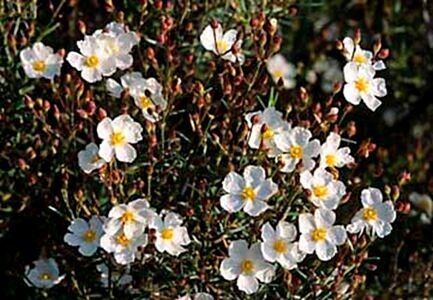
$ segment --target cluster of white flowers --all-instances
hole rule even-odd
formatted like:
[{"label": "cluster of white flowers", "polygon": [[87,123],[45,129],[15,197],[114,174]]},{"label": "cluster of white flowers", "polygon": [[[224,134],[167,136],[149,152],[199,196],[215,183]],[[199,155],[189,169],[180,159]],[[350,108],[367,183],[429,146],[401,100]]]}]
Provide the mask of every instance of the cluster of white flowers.
[{"label": "cluster of white flowers", "polygon": [[375,78],[376,72],[386,68],[382,60],[376,60],[372,52],[364,50],[350,37],[346,37],[343,41],[344,48],[343,53],[347,60],[348,61],[343,70],[345,83],[343,90],[344,98],[350,103],[357,106],[362,100],[370,110],[374,111],[383,103],[376,97],[383,97],[387,95],[386,84],[384,78]]},{"label": "cluster of white flowers", "polygon": [[[273,158],[279,163],[281,172],[299,171],[299,182],[306,192],[308,200],[316,207],[313,213],[307,212],[301,213],[298,219],[299,237],[295,226],[283,220],[279,221],[275,230],[268,221],[261,228],[263,242],[257,242],[249,248],[245,240],[232,241],[229,248],[229,257],[223,260],[220,267],[221,275],[227,280],[237,279],[237,285],[239,289],[249,294],[256,292],[260,281],[266,283],[271,281],[276,269],[271,263],[277,262],[285,269],[295,269],[306,255],[315,253],[320,260],[327,261],[333,258],[337,252],[337,246],[343,245],[347,239],[347,232],[354,234],[362,234],[364,230],[371,236],[375,235],[382,238],[391,232],[391,224],[397,217],[391,200],[383,202],[381,190],[374,188],[366,188],[361,193],[362,208],[353,216],[351,223],[346,227],[342,225],[336,225],[336,210],[346,193],[346,186],[329,171],[354,163],[349,147],[340,147],[341,139],[339,134],[331,132],[322,145],[318,139],[313,139],[312,133],[307,129],[299,126],[292,128],[290,124],[282,118],[282,114],[273,108],[266,108],[265,110],[247,114],[246,120],[250,129],[248,144],[252,149],[264,149],[268,157]],[[242,176],[235,172],[230,172],[224,179],[222,185],[226,193],[220,197],[220,205],[231,214],[242,209],[249,215],[255,217],[267,210],[270,206],[265,202],[278,192],[278,185],[266,176],[265,170],[259,166],[247,166]]]},{"label": "cluster of white flowers", "polygon": [[56,75],[60,75],[60,71],[63,63],[63,58],[58,54],[53,53],[53,49],[51,47],[47,46],[40,42],[36,42],[32,47],[24,48],[20,53],[20,58],[25,72],[28,77],[33,78],[40,78],[53,79]]}]

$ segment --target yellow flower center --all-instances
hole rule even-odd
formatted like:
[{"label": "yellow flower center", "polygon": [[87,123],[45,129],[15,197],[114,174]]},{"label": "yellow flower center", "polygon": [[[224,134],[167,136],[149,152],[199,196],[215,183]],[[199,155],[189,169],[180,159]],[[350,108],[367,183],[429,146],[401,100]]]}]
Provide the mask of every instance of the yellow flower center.
[{"label": "yellow flower center", "polygon": [[248,200],[253,201],[255,199],[256,195],[256,194],[253,188],[251,187],[245,187],[242,192],[241,195],[241,196],[244,201]]},{"label": "yellow flower center", "polygon": [[142,109],[146,109],[152,106],[153,104],[150,98],[145,95],[141,95],[139,99],[140,105]]},{"label": "yellow flower center", "polygon": [[243,261],[240,266],[242,274],[243,273],[251,273],[253,271],[254,267],[254,263],[250,260],[247,259]]},{"label": "yellow flower center", "polygon": [[327,235],[327,230],[324,228],[319,227],[314,230],[312,234],[312,239],[317,242],[325,240],[325,239]]},{"label": "yellow flower center", "polygon": [[96,238],[96,232],[93,230],[90,229],[88,230],[82,235],[82,239],[86,242],[89,243],[93,242]]},{"label": "yellow flower center", "polygon": [[229,46],[227,42],[224,40],[220,40],[216,42],[216,46],[218,53],[223,54],[229,50]]},{"label": "yellow flower center", "polygon": [[377,212],[374,208],[368,207],[363,209],[363,218],[368,221],[372,221],[377,220],[378,217]]},{"label": "yellow flower center", "polygon": [[328,189],[327,187],[322,185],[318,185],[313,187],[313,192],[314,196],[318,198],[322,198],[326,196],[328,193]]},{"label": "yellow flower center", "polygon": [[273,245],[273,248],[277,253],[282,254],[287,252],[287,244],[282,240],[276,240]]},{"label": "yellow flower center", "polygon": [[116,146],[121,145],[125,143],[125,137],[123,133],[121,132],[114,132],[111,137],[111,141],[112,145]]},{"label": "yellow flower center", "polygon": [[303,156],[303,149],[302,147],[297,145],[293,145],[290,149],[290,155],[292,159],[301,159]]},{"label": "yellow flower center", "polygon": [[129,245],[130,241],[125,235],[124,233],[121,234],[116,237],[116,242],[121,245],[121,246],[126,247]]},{"label": "yellow flower center", "polygon": [[111,40],[107,41],[106,42],[107,47],[106,47],[108,51],[107,52],[112,55],[115,54],[119,53],[120,49],[117,43]]},{"label": "yellow flower center", "polygon": [[164,228],[161,233],[161,235],[162,239],[167,240],[172,240],[174,236],[174,230],[171,228]]},{"label": "yellow flower center", "polygon": [[363,55],[359,53],[358,53],[354,55],[353,60],[355,63],[360,64],[367,63],[367,58]]},{"label": "yellow flower center", "polygon": [[337,161],[337,159],[335,155],[329,154],[327,155],[326,155],[325,159],[326,165],[330,167],[334,167],[336,165]]},{"label": "yellow flower center", "polygon": [[88,56],[85,61],[86,66],[90,67],[91,68],[95,68],[99,63],[99,58],[95,55],[90,55],[92,56]]},{"label": "yellow flower center", "polygon": [[281,70],[274,70],[272,74],[274,78],[276,78],[278,80],[284,76],[284,72]]},{"label": "yellow flower center", "polygon": [[274,132],[271,128],[267,127],[265,131],[262,134],[262,138],[265,139],[269,139],[273,137],[274,136]]},{"label": "yellow flower center", "polygon": [[124,223],[129,223],[134,221],[135,220],[134,213],[130,211],[128,211],[128,210],[124,212],[121,218],[121,222]]},{"label": "yellow flower center", "polygon": [[100,160],[100,158],[98,154],[96,154],[92,156],[90,160],[91,163],[95,163]]},{"label": "yellow flower center", "polygon": [[360,92],[368,92],[369,88],[370,90],[370,85],[367,79],[363,77],[358,77],[358,78],[355,82],[355,88]]},{"label": "yellow flower center", "polygon": [[40,277],[41,280],[50,280],[52,279],[52,275],[51,274],[47,272],[42,272],[44,273],[41,273],[39,277]]},{"label": "yellow flower center", "polygon": [[42,60],[38,60],[34,62],[33,61],[32,67],[33,65],[33,69],[37,72],[44,72],[46,68],[46,65],[44,61]]}]

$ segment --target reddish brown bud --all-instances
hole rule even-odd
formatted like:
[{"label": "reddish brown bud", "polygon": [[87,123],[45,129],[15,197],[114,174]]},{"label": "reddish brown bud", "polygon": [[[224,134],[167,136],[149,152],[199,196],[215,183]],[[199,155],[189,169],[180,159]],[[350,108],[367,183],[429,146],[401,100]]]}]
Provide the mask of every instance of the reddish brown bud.
[{"label": "reddish brown bud", "polygon": [[390,50],[386,48],[382,49],[381,50],[378,55],[378,56],[380,59],[384,59],[388,58],[390,54]]},{"label": "reddish brown bud", "polygon": [[86,23],[85,25],[84,21],[80,20],[78,20],[78,28],[80,32],[84,35],[86,34]]},{"label": "reddish brown bud", "polygon": [[107,117],[107,112],[102,108],[98,108],[97,115],[98,120],[101,120]]},{"label": "reddish brown bud", "polygon": [[212,19],[211,25],[213,29],[217,29],[220,25],[220,24],[215,18],[213,21]]}]

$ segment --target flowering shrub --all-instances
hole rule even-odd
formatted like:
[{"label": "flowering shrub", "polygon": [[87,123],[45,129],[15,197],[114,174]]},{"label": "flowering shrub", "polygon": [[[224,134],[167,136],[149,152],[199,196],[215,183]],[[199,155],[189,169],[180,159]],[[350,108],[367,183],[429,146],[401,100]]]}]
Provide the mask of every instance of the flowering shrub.
[{"label": "flowering shrub", "polygon": [[[5,277],[9,287],[4,299],[255,299],[261,297],[268,299],[340,299],[380,296],[388,292],[390,297],[430,297],[433,290],[431,226],[433,203],[429,195],[432,188],[428,160],[432,147],[430,122],[413,123],[415,134],[400,140],[392,130],[383,131],[383,120],[392,129],[398,118],[395,107],[387,104],[410,92],[397,76],[400,42],[395,42],[395,60],[390,32],[375,36],[371,26],[352,17],[337,22],[333,12],[311,2],[265,1],[260,4],[253,1],[117,1],[82,2],[76,1],[22,1],[1,3],[0,31],[4,37],[0,74],[3,97],[0,118],[4,148],[1,152],[2,235]],[[418,233],[419,250],[413,250],[400,236],[409,237],[411,230]],[[404,267],[404,253],[413,267]],[[359,6],[343,8],[357,12]],[[359,4],[367,15],[369,7]],[[407,284],[408,277],[418,289]],[[412,173],[418,180],[410,184]]]}]

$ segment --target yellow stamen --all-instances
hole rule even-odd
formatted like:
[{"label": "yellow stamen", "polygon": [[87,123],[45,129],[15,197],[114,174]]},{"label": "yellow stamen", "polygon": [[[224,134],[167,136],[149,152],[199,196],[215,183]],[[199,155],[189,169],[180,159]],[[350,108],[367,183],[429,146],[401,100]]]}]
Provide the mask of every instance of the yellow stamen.
[{"label": "yellow stamen", "polygon": [[111,143],[115,146],[121,145],[125,143],[125,137],[123,133],[121,132],[114,132],[111,137]]},{"label": "yellow stamen", "polygon": [[328,193],[328,189],[327,187],[322,185],[318,185],[313,187],[313,192],[314,196],[318,198],[322,198],[326,196]]},{"label": "yellow stamen", "polygon": [[172,240],[174,236],[174,230],[171,228],[164,228],[161,233],[161,235],[162,239],[167,240]]},{"label": "yellow stamen", "polygon": [[47,272],[42,272],[44,273],[41,273],[39,277],[40,277],[41,280],[50,280],[52,279],[52,275],[51,274]]},{"label": "yellow stamen", "polygon": [[140,105],[142,109],[146,109],[152,106],[153,104],[150,98],[145,95],[141,95],[139,99]]},{"label": "yellow stamen", "polygon": [[253,201],[255,199],[256,195],[256,194],[253,188],[251,187],[245,187],[242,192],[241,195],[241,196],[244,201],[248,200]]},{"label": "yellow stamen", "polygon": [[332,167],[336,166],[337,160],[336,156],[332,154],[329,154],[325,156],[325,161],[327,166]]},{"label": "yellow stamen", "polygon": [[88,230],[82,235],[82,239],[86,242],[89,243],[93,242],[96,238],[96,232],[93,230],[90,229]]},{"label": "yellow stamen", "polygon": [[355,88],[360,92],[368,92],[369,88],[370,90],[370,85],[367,79],[363,77],[358,77],[358,78],[355,82]]},{"label": "yellow stamen", "polygon": [[317,242],[325,240],[325,239],[327,235],[327,230],[325,228],[319,227],[314,230],[312,234],[312,239]]},{"label": "yellow stamen", "polygon": [[240,266],[242,274],[243,273],[247,273],[247,274],[252,272],[254,268],[254,263],[250,260],[247,259],[243,261]]},{"label": "yellow stamen", "polygon": [[44,72],[46,68],[46,65],[44,61],[42,60],[38,60],[34,62],[33,61],[32,67],[33,65],[33,69],[37,72]]},{"label": "yellow stamen", "polygon": [[95,55],[90,55],[92,56],[88,56],[85,61],[86,66],[90,67],[91,68],[96,68],[94,67],[98,66],[99,62],[99,58]]},{"label": "yellow stamen", "polygon": [[353,60],[355,63],[360,64],[367,63],[367,58],[363,55],[358,53],[354,55]]},{"label": "yellow stamen", "polygon": [[273,247],[276,252],[280,254],[286,253],[287,251],[287,244],[282,240],[276,240],[273,245]]},{"label": "yellow stamen", "polygon": [[374,208],[368,207],[363,209],[363,218],[368,221],[372,221],[377,220],[378,217],[377,212]]},{"label": "yellow stamen", "polygon": [[278,80],[284,76],[284,72],[280,70],[274,70],[272,74],[275,79]]},{"label": "yellow stamen", "polygon": [[302,147],[297,145],[293,145],[290,149],[290,155],[292,159],[301,159],[303,156],[303,149]]},{"label": "yellow stamen", "polygon": [[264,132],[262,132],[262,138],[265,139],[269,139],[273,137],[274,135],[274,131],[270,128],[268,126]]},{"label": "yellow stamen", "polygon": [[116,242],[124,247],[127,247],[129,245],[130,241],[123,233],[119,235],[116,238]]},{"label": "yellow stamen", "polygon": [[218,42],[217,40],[216,46],[218,53],[223,54],[229,50],[229,46],[228,43],[224,40],[219,40]]},{"label": "yellow stamen", "polygon": [[122,216],[121,218],[121,222],[124,223],[129,223],[134,221],[135,220],[134,213],[130,211],[125,211]]}]

